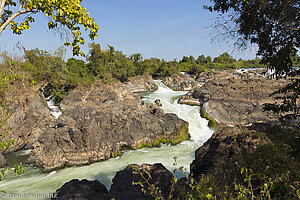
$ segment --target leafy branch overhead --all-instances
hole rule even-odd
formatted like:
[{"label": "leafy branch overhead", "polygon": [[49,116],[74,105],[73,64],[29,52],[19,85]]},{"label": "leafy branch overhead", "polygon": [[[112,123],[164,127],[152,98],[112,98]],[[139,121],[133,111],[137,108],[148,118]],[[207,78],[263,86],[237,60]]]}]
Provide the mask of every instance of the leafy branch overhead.
[{"label": "leafy branch overhead", "polygon": [[229,33],[236,33],[242,42],[249,41],[253,44],[256,44],[258,48],[257,55],[261,57],[261,63],[267,66],[270,69],[275,71],[274,76],[277,78],[285,78],[289,77],[291,83],[271,95],[279,102],[276,104],[265,104],[265,110],[269,110],[281,115],[281,118],[296,118],[300,116],[300,101],[299,97],[300,85],[300,68],[295,68],[294,61],[300,46],[300,4],[299,0],[272,0],[274,1],[260,0],[253,1],[247,0],[212,0],[213,5],[204,7],[211,12],[217,12],[223,15],[228,15],[231,22],[235,25],[233,28],[225,27],[225,30],[229,30]]},{"label": "leafy branch overhead", "polygon": [[[34,22],[33,14],[39,13],[43,13],[44,15],[49,17],[48,28],[53,29],[58,31],[69,30],[73,37],[73,41],[69,41],[65,42],[65,46],[71,46],[73,50],[73,55],[84,55],[80,49],[80,45],[84,44],[85,40],[83,39],[81,31],[84,27],[85,31],[89,31],[89,38],[93,40],[97,38],[97,34],[99,30],[98,26],[93,18],[89,16],[89,12],[87,12],[87,9],[81,6],[81,0],[0,0],[0,12],[1,16],[0,21],[0,37],[4,29],[9,26],[9,29],[15,34],[19,35],[25,30],[30,29],[30,23]],[[25,16],[22,20],[19,16],[21,15]]]}]

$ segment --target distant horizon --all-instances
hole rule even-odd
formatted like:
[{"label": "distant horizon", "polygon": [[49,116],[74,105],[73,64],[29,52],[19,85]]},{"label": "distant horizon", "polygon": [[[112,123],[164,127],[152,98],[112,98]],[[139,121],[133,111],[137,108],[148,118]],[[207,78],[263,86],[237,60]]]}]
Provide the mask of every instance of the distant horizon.
[{"label": "distant horizon", "polygon": [[[216,57],[227,51],[233,58],[247,60],[256,58],[256,47],[251,45],[244,51],[234,51],[233,40],[223,41],[219,44],[212,43],[212,35],[214,31],[211,27],[217,15],[208,11],[203,9],[203,5],[209,5],[211,1],[205,0],[200,2],[195,0],[188,0],[183,2],[179,0],[116,0],[112,1],[98,0],[82,1],[82,3],[100,27],[98,38],[94,42],[100,44],[102,49],[107,49],[108,45],[114,46],[116,50],[121,51],[128,56],[137,53],[141,53],[144,59],[153,57],[166,60],[166,61],[179,60],[184,56],[188,56],[192,55],[196,58],[201,55]],[[15,35],[7,28],[2,34],[0,38],[0,53],[6,51],[12,54],[21,54],[15,44],[20,43],[27,49],[34,49],[36,48],[53,52],[63,45],[64,41],[47,29],[48,18],[40,14],[34,14],[36,22],[31,24],[31,30],[24,31],[22,35]],[[82,34],[86,40],[86,44],[81,48],[86,55],[89,50],[88,44],[92,42],[88,38],[86,33]],[[71,48],[67,47],[66,59],[72,57]],[[79,57],[74,57],[77,58],[84,59]]]}]

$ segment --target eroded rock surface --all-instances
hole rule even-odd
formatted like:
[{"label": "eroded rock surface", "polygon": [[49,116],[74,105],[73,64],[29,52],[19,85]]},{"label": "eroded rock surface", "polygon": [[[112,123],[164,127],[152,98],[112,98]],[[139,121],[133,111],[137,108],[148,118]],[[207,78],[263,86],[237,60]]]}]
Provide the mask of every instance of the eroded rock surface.
[{"label": "eroded rock surface", "polygon": [[53,196],[52,200],[110,200],[113,198],[112,197],[105,186],[101,183],[98,181],[89,181],[85,179],[83,180],[74,179],[66,183],[60,188],[57,190]]},{"label": "eroded rock surface", "polygon": [[198,84],[194,79],[187,75],[177,74],[173,74],[169,77],[167,77],[163,78],[162,82],[167,86],[173,90],[178,91],[186,91],[190,90],[195,87],[199,85]]},{"label": "eroded rock surface", "polygon": [[[172,180],[173,176],[171,172],[166,169],[161,163],[151,165],[149,164],[135,165],[137,164],[128,165],[124,170],[118,171],[113,179],[113,183],[109,192],[105,186],[98,181],[94,181],[82,180],[74,179],[66,183],[54,193],[56,197],[51,199],[66,200],[71,200],[69,199],[78,200],[104,200],[108,199],[123,200],[140,200],[155,199],[150,194],[148,187],[151,185],[153,185],[158,188],[161,192],[162,196],[167,200],[172,186]],[[146,194],[142,192],[142,188],[146,190]],[[144,187],[137,183],[139,182],[143,183]]]},{"label": "eroded rock surface", "polygon": [[157,106],[152,104],[144,105],[142,101],[136,96],[121,87],[96,83],[90,88],[78,88],[72,91],[63,101],[62,106],[65,109],[63,113],[58,119],[55,126],[47,129],[41,136],[38,141],[34,144],[28,160],[30,162],[34,162],[42,167],[44,171],[49,171],[67,166],[82,165],[89,164],[93,162],[104,160],[118,155],[122,148],[134,149],[142,147],[145,145],[151,146],[160,142],[168,142],[175,144],[188,139],[188,123],[180,119],[174,114],[166,114],[162,109]]},{"label": "eroded rock surface", "polygon": [[149,91],[153,92],[153,91],[157,90],[158,86],[154,83],[152,78],[149,74],[149,76],[140,76],[130,77],[126,83],[125,82],[125,87],[131,92],[144,92]]},{"label": "eroded rock surface", "polygon": [[263,103],[272,103],[274,101],[269,95],[287,83],[286,80],[276,80],[255,76],[247,77],[236,77],[232,74],[219,79],[212,79],[203,85],[192,90],[185,96],[180,99],[178,103],[182,103],[198,105],[203,105],[203,112],[224,126],[229,125],[233,126],[238,125],[245,125],[257,122],[274,122],[276,118],[271,112],[263,112],[262,107]]},{"label": "eroded rock surface", "polygon": [[224,169],[223,166],[226,162],[238,160],[240,155],[240,150],[245,154],[249,154],[254,153],[257,148],[261,145],[267,142],[268,140],[264,135],[260,134],[253,130],[250,130],[238,128],[227,127],[219,131],[214,133],[212,137],[202,146],[196,150],[195,155],[195,159],[190,166],[192,176],[197,177],[207,173],[211,172],[215,173],[220,172]]},{"label": "eroded rock surface", "polygon": [[12,86],[12,90],[10,92],[10,97],[6,97],[10,99],[13,97],[15,98],[11,105],[11,115],[9,119],[7,124],[11,129],[5,139],[14,139],[14,144],[7,149],[5,153],[15,151],[23,148],[28,149],[32,148],[32,144],[36,142],[42,133],[50,127],[54,125],[54,119],[50,112],[50,111],[45,102],[43,97],[39,91],[40,86],[32,86],[32,87],[28,85],[24,86],[20,84]]},{"label": "eroded rock surface", "polygon": [[[154,199],[149,195],[150,193],[148,187],[153,184],[162,192],[162,196],[167,200],[171,189],[173,176],[171,172],[166,169],[163,165],[159,163],[159,164],[150,165],[146,164],[140,165],[131,165],[127,166],[124,170],[117,172],[116,176],[113,179],[113,183],[110,191],[113,197],[117,200],[131,200],[150,199]],[[131,183],[137,183],[142,181],[144,188],[139,185],[134,185]],[[141,189],[145,189],[147,192],[147,194],[144,194]],[[142,170],[146,170],[151,176],[149,179],[149,175]],[[144,182],[148,180],[148,183]],[[133,173],[137,172],[138,174]]]}]

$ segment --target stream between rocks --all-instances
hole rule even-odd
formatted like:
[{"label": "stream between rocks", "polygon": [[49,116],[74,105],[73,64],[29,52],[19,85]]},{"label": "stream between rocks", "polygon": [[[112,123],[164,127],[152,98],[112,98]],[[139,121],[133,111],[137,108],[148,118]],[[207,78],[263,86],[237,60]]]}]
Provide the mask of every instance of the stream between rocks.
[{"label": "stream between rocks", "polygon": [[[153,102],[159,98],[162,104],[162,108],[165,112],[177,114],[179,118],[183,119],[189,122],[189,132],[192,138],[188,141],[185,141],[175,146],[167,145],[163,145],[159,148],[144,148],[137,150],[133,150],[125,151],[121,157],[112,158],[108,160],[81,167],[71,167],[48,173],[43,173],[41,169],[32,165],[25,165],[25,174],[17,176],[11,171],[4,180],[0,181],[0,191],[2,195],[6,193],[43,193],[53,193],[65,183],[73,179],[79,179],[98,180],[109,188],[111,184],[116,172],[123,169],[129,164],[135,163],[140,164],[146,163],[148,164],[161,163],[171,171],[182,166],[189,172],[189,167],[194,158],[195,150],[211,137],[214,132],[207,127],[208,121],[200,116],[200,107],[196,106],[182,105],[177,103],[178,98],[186,94],[188,91],[173,91],[166,86],[160,81],[155,81],[158,86],[158,90],[154,92],[142,93],[143,99],[146,103]],[[6,158],[9,165],[13,167],[15,163],[25,160],[30,151],[20,151],[9,154]],[[175,156],[177,159],[177,166],[173,165]],[[179,173],[175,175],[179,177],[183,175]]]}]

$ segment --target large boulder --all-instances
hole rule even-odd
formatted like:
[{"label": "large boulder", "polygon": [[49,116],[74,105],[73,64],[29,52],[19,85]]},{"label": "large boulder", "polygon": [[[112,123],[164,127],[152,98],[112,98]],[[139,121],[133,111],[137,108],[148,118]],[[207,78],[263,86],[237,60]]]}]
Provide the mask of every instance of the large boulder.
[{"label": "large boulder", "polygon": [[98,181],[89,181],[85,179],[83,180],[74,179],[66,183],[53,194],[52,200],[110,200],[113,198],[112,197],[105,186],[101,183]]},{"label": "large boulder", "polygon": [[11,86],[11,90],[6,98],[10,99],[14,99],[10,106],[11,111],[11,115],[7,122],[7,126],[11,128],[11,129],[5,139],[14,139],[14,144],[9,147],[5,152],[6,153],[15,151],[23,148],[28,149],[32,148],[33,143],[35,143],[45,130],[49,127],[54,125],[54,118],[51,114],[49,109],[44,99],[44,98],[39,90],[40,86],[38,85],[34,86],[24,85],[18,82],[14,82],[16,84]]},{"label": "large boulder", "polygon": [[47,129],[33,146],[33,149],[29,155],[28,162],[33,162],[42,167],[44,171],[49,171],[66,166],[83,165],[117,156],[122,149],[136,149],[145,146],[152,146],[157,145],[161,142],[167,142],[175,144],[188,139],[188,123],[180,119],[174,114],[166,114],[162,109],[157,106],[152,104],[144,105],[142,101],[127,90],[121,87],[96,83],[90,88],[78,88],[72,91],[64,100],[62,106],[65,109],[63,113],[58,119],[55,126]]},{"label": "large boulder", "polygon": [[179,74],[173,74],[169,77],[164,77],[162,81],[164,84],[173,90],[178,91],[188,91],[197,86],[198,86],[198,84],[194,79],[187,75]]},{"label": "large boulder", "polygon": [[263,103],[272,103],[274,101],[269,95],[287,83],[286,80],[275,80],[258,76],[248,77],[235,77],[232,73],[232,76],[227,76],[220,79],[212,79],[200,87],[195,88],[179,100],[179,103],[193,104],[202,106],[202,112],[206,116],[215,120],[219,123],[225,126],[245,125],[258,122],[267,122],[272,123],[277,120],[276,116],[270,112],[263,112],[262,107]]},{"label": "large boulder", "polygon": [[158,89],[158,86],[153,82],[151,74],[147,76],[140,76],[130,77],[126,83],[125,82],[125,87],[131,92],[145,92],[150,91],[152,92]]},{"label": "large boulder", "polygon": [[[172,173],[165,168],[162,164],[158,163],[159,164],[148,165],[150,164],[135,165],[137,164],[128,165],[124,170],[118,171],[113,179],[113,183],[109,192],[104,185],[98,181],[89,181],[85,179],[80,181],[78,179],[74,179],[66,183],[54,193],[52,199],[65,200],[104,200],[109,199],[122,200],[127,200],[154,199],[154,197],[150,195],[151,191],[149,189],[150,186],[154,186],[157,188],[156,192],[161,191],[161,195],[166,199],[168,199],[170,192],[172,188],[172,181],[173,177]],[[143,192],[143,188],[146,192],[146,193]],[[143,187],[139,183],[142,183]]]},{"label": "large boulder", "polygon": [[224,168],[224,164],[230,161],[235,161],[239,160],[242,152],[244,156],[245,155],[254,153],[257,148],[264,143],[268,142],[268,139],[264,135],[253,130],[244,129],[235,127],[227,127],[219,131],[214,133],[212,137],[202,146],[196,150],[195,155],[195,159],[190,166],[191,170],[192,177],[199,177],[203,174],[207,174],[211,172],[216,173],[221,172]]},{"label": "large boulder", "polygon": [[[159,164],[150,165],[146,164],[140,165],[135,165],[137,164],[127,166],[124,170],[117,172],[116,176],[113,179],[113,183],[110,191],[113,196],[116,200],[131,200],[150,199],[154,199],[149,195],[151,190],[147,189],[152,185],[158,188],[157,192],[160,190],[163,197],[167,200],[171,189],[173,176],[171,172],[166,169],[162,164],[158,163]],[[146,194],[142,193],[142,189],[147,190]],[[144,187],[142,187],[138,182],[142,183]]]},{"label": "large boulder", "polygon": [[233,72],[228,70],[224,70],[220,71],[221,70],[215,70],[211,69],[211,70],[199,73],[195,79],[197,82],[204,83],[209,81],[225,79],[233,76]]}]

